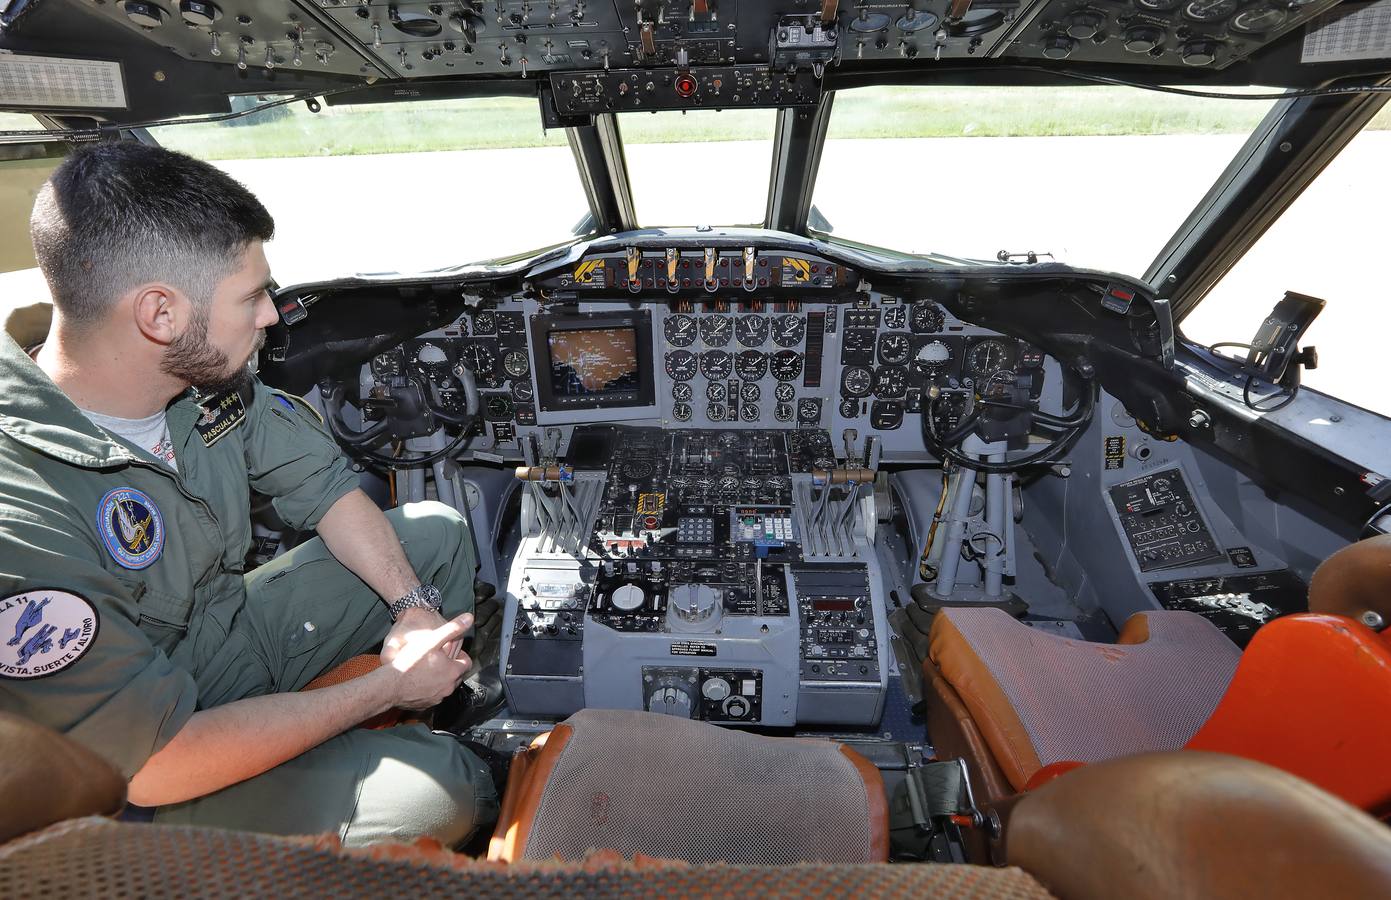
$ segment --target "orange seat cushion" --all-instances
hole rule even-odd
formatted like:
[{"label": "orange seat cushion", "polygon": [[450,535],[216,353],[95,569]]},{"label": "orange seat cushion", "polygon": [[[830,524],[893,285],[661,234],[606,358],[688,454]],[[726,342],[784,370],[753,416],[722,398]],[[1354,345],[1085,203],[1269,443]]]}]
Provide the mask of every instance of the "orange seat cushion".
[{"label": "orange seat cushion", "polygon": [[928,658],[960,696],[1013,788],[1023,791],[1036,771],[1058,761],[1092,762],[1142,752],[1179,749],[1192,737],[1217,705],[1240,659],[1240,650],[1210,622],[1194,613],[1165,611],[1139,613],[1128,621],[1117,644],[1095,643],[1058,636],[1023,624],[997,608],[945,608],[933,619]]}]

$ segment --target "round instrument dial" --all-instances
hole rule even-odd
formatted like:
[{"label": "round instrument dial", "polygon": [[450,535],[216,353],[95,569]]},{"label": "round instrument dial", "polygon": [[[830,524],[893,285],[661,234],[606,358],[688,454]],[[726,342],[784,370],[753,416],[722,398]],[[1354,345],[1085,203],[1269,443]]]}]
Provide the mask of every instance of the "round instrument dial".
[{"label": "round instrument dial", "polygon": [[774,417],[777,421],[784,422],[790,421],[794,418],[795,410],[793,404],[786,402],[780,402],[776,404],[774,411]]},{"label": "round instrument dial", "polygon": [[759,315],[744,315],[738,318],[736,326],[736,336],[739,343],[746,347],[757,347],[763,345],[768,339],[770,331],[770,321],[767,317]]},{"label": "round instrument dial", "polygon": [[873,389],[875,397],[881,399],[901,399],[906,395],[907,387],[907,369],[902,366],[893,365],[880,367],[874,374],[874,380]]},{"label": "round instrument dial", "polygon": [[851,398],[858,398],[866,396],[871,392],[874,382],[873,373],[868,369],[857,366],[845,368],[842,374],[841,381],[841,392],[843,396]]},{"label": "round instrument dial", "polygon": [[739,394],[741,400],[747,403],[757,403],[761,398],[761,387],[756,383],[745,383],[740,387]]},{"label": "round instrument dial", "polygon": [[803,372],[804,358],[802,354],[793,350],[783,350],[775,353],[771,356],[769,363],[771,372],[774,378],[783,382],[790,382],[796,380]]},{"label": "round instrument dial", "polygon": [[706,417],[709,421],[716,422],[724,421],[726,417],[726,409],[724,404],[716,403],[712,403],[707,405],[705,413]]},{"label": "round instrument dial", "polygon": [[930,301],[926,301],[913,304],[910,323],[912,332],[920,334],[936,333],[942,331],[945,326],[945,314],[939,305]]},{"label": "round instrument dial", "polygon": [[534,399],[533,391],[529,381],[517,381],[512,384],[511,390],[511,394],[514,400],[520,402],[529,402]]},{"label": "round instrument dial", "polygon": [[781,347],[795,347],[803,341],[806,331],[805,321],[801,315],[783,315],[774,320],[772,331],[772,337],[775,344]]},{"label": "round instrument dial", "polygon": [[912,33],[936,27],[940,19],[935,13],[925,10],[918,10],[898,18],[897,25],[898,29],[906,33]]},{"label": "round instrument dial", "polygon": [[[416,347],[412,360],[411,368],[418,373],[433,378],[441,377],[449,371],[449,357],[444,349],[433,343],[425,342]],[[497,358],[493,355],[490,359],[490,365],[495,367]]]},{"label": "round instrument dial", "polygon": [[672,398],[679,402],[685,402],[690,400],[693,395],[693,390],[691,385],[686,382],[681,382],[674,385],[672,389]]},{"label": "round instrument dial", "polygon": [[748,422],[752,422],[756,421],[760,418],[761,412],[759,406],[755,403],[745,403],[740,408],[740,416],[743,421]]},{"label": "round instrument dial", "polygon": [[733,367],[733,358],[728,352],[716,350],[703,353],[700,358],[699,366],[701,374],[711,381],[727,379],[730,375]]},{"label": "round instrument dial", "polygon": [[669,345],[677,347],[686,347],[694,343],[698,335],[698,330],[694,319],[690,315],[679,314],[666,318],[663,327],[664,335]]},{"label": "round instrument dial", "polygon": [[690,420],[692,416],[692,409],[690,405],[684,402],[678,402],[673,405],[672,412],[672,417],[678,421],[685,422]]},{"label": "round instrument dial", "polygon": [[1238,5],[1238,0],[1192,0],[1182,7],[1182,14],[1188,19],[1198,22],[1215,22],[1225,18],[1235,12]]},{"label": "round instrument dial", "polygon": [[842,418],[854,418],[859,415],[860,401],[855,399],[846,399],[841,401],[839,408],[839,413]]},{"label": "round instrument dial", "polygon": [[495,380],[498,372],[498,359],[496,353],[490,348],[483,344],[472,344],[464,348],[461,357],[465,366],[473,371],[476,379],[486,382]]},{"label": "round instrument dial", "polygon": [[687,381],[694,377],[698,369],[698,362],[695,354],[686,350],[676,350],[666,354],[665,361],[665,370],[668,376],[678,382]]},{"label": "round instrument dial", "polygon": [[721,315],[704,316],[699,323],[699,334],[702,341],[707,345],[713,347],[722,347],[728,344],[732,336],[733,330],[732,320],[727,316]]},{"label": "round instrument dial", "polygon": [[714,403],[724,403],[727,399],[728,392],[725,383],[721,381],[713,381],[707,384],[706,395],[707,399]]},{"label": "round instrument dial", "polygon": [[788,402],[794,399],[795,393],[795,388],[791,383],[779,382],[774,389],[774,398],[779,402]]},{"label": "round instrument dial", "polygon": [[881,364],[896,365],[906,363],[912,354],[912,345],[908,336],[901,333],[886,333],[880,337],[878,345],[878,358]]},{"label": "round instrument dial", "polygon": [[614,608],[623,612],[632,612],[642,607],[646,600],[646,595],[640,586],[633,584],[623,584],[616,588],[610,596],[610,603]]},{"label": "round instrument dial", "polygon": [[491,420],[507,420],[511,418],[513,413],[513,406],[511,398],[506,395],[490,395],[485,402],[485,416]]},{"label": "round instrument dial", "polygon": [[993,339],[985,339],[975,344],[967,353],[967,367],[973,373],[979,375],[989,375],[1011,364],[1011,355],[1007,346],[1001,341]]},{"label": "round instrument dial", "polygon": [[821,412],[821,404],[816,398],[804,398],[797,403],[797,415],[799,423],[806,424],[815,424],[819,423]]},{"label": "round instrument dial", "polygon": [[954,357],[951,347],[945,342],[938,340],[934,340],[926,343],[920,347],[913,361],[914,369],[923,375],[933,375],[944,371],[950,367]]},{"label": "round instrument dial", "polygon": [[735,366],[735,371],[739,378],[746,381],[756,381],[764,377],[768,368],[768,358],[763,352],[756,350],[744,350],[737,355]]},{"label": "round instrument dial", "polygon": [[472,325],[471,333],[475,336],[486,336],[495,334],[497,329],[495,312],[489,311],[483,311],[474,315]]},{"label": "round instrument dial", "polygon": [[1283,25],[1289,16],[1286,10],[1271,6],[1256,6],[1241,11],[1234,16],[1229,24],[1231,31],[1243,34],[1263,34],[1277,29]]},{"label": "round instrument dial", "polygon": [[522,350],[511,350],[506,353],[503,359],[503,366],[508,375],[514,378],[522,378],[529,374],[529,360],[526,352]]},{"label": "round instrument dial", "polygon": [[739,478],[732,476],[722,476],[717,483],[717,488],[720,492],[729,494],[736,493],[739,489],[740,483]]},{"label": "round instrument dial", "polygon": [[852,32],[864,34],[876,32],[887,28],[891,20],[889,15],[878,12],[870,12],[861,8],[859,15],[849,21],[848,26]]}]

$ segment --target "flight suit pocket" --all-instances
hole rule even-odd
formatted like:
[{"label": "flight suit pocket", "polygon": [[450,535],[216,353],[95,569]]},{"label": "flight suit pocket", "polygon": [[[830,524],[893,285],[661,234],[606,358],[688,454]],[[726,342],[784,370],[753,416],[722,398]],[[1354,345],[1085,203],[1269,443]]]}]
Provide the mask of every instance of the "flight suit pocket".
[{"label": "flight suit pocket", "polygon": [[168,640],[177,641],[187,634],[193,603],[193,597],[182,597],[152,589],[145,582],[117,576],[117,580],[125,586],[136,603],[139,615],[138,625],[157,646],[162,646],[162,641]]}]

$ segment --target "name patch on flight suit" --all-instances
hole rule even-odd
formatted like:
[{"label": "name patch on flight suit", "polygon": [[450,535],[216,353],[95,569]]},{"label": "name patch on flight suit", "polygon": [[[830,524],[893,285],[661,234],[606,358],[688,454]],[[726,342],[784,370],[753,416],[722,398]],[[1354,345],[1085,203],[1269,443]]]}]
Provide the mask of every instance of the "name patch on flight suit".
[{"label": "name patch on flight suit", "polygon": [[78,594],[60,590],[38,589],[0,599],[0,678],[19,679],[34,679],[57,673],[78,660],[91,647],[99,628],[99,617],[91,603]]},{"label": "name patch on flight suit", "polygon": [[210,447],[223,437],[241,424],[246,418],[245,404],[239,392],[234,389],[220,396],[206,401],[202,404],[204,411],[203,416],[194,424],[206,447]]},{"label": "name patch on flight suit", "polygon": [[152,499],[144,493],[133,488],[116,488],[104,495],[99,503],[97,517],[98,530],[106,547],[116,561],[124,568],[138,570],[146,568],[155,562],[162,552],[165,537],[162,515]]}]

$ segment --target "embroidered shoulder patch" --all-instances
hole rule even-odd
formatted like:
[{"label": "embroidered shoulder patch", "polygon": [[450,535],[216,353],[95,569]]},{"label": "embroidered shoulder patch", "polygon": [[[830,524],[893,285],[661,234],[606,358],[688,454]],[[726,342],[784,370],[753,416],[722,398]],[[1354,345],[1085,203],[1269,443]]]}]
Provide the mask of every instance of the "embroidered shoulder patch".
[{"label": "embroidered shoulder patch", "polygon": [[86,598],[71,592],[53,589],[39,589],[0,598],[0,678],[33,679],[55,674],[77,661],[93,644],[99,628],[99,619],[96,609]]},{"label": "embroidered shoulder patch", "polygon": [[204,413],[195,424],[195,428],[199,434],[205,446],[210,447],[244,422],[246,418],[245,404],[239,392],[234,390],[202,402]]},{"label": "embroidered shoulder patch", "polygon": [[106,547],[116,561],[125,568],[136,570],[147,568],[161,556],[165,538],[164,524],[159,509],[148,495],[133,488],[125,487],[109,491],[99,502],[96,525]]}]

